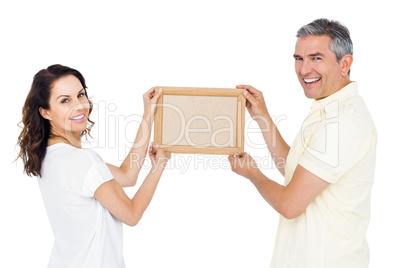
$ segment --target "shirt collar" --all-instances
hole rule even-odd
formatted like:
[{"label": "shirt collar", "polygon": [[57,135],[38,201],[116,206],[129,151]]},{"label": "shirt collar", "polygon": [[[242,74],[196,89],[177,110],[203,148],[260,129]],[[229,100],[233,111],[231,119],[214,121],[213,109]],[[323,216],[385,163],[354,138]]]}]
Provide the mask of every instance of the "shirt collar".
[{"label": "shirt collar", "polygon": [[352,82],[347,85],[331,95],[328,96],[322,99],[314,101],[312,105],[312,110],[325,110],[326,112],[330,112],[334,106],[335,103],[339,104],[340,103],[353,96],[357,94],[357,82]]}]

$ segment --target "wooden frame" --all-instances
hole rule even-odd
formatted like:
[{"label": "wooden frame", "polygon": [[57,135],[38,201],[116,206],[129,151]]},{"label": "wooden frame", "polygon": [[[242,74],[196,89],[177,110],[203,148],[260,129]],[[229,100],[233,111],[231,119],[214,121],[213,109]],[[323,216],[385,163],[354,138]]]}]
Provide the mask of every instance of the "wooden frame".
[{"label": "wooden frame", "polygon": [[[167,151],[175,153],[185,153],[192,154],[196,153],[205,154],[234,155],[241,154],[244,150],[245,99],[242,93],[243,89],[227,88],[205,88],[183,87],[172,87],[156,86],[156,90],[162,89],[162,95],[159,97],[155,113],[154,130],[154,141]],[[198,126],[198,128],[193,128],[193,126]]]}]

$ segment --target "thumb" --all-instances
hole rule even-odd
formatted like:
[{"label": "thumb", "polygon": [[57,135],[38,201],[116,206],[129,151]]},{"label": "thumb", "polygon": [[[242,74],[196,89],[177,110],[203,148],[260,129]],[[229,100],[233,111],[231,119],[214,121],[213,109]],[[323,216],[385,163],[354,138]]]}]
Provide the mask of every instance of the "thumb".
[{"label": "thumb", "polygon": [[253,106],[257,104],[257,100],[246,90],[244,90],[243,92],[243,96],[247,99],[246,100],[250,102]]},{"label": "thumb", "polygon": [[160,145],[156,143],[154,143],[153,146],[155,152],[159,150],[160,149]]},{"label": "thumb", "polygon": [[155,95],[151,98],[153,99],[151,99],[153,103],[156,103],[158,99],[162,94],[162,88],[158,88],[160,89],[156,90]]}]

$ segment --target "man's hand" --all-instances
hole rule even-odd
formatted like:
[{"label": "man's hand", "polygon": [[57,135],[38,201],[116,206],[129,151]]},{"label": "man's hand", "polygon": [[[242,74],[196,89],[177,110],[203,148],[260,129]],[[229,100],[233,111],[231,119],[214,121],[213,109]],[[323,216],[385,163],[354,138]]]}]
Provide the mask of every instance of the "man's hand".
[{"label": "man's hand", "polygon": [[231,169],[236,173],[249,179],[253,178],[254,177],[261,172],[258,168],[256,163],[252,157],[249,154],[245,153],[240,154],[242,155],[238,155],[236,156],[230,155],[228,158],[231,165]]},{"label": "man's hand", "polygon": [[240,89],[244,89],[243,94],[246,99],[246,106],[249,113],[252,118],[257,121],[266,120],[269,116],[268,110],[263,96],[262,92],[259,91],[251,86],[247,85],[237,85],[236,88]]}]

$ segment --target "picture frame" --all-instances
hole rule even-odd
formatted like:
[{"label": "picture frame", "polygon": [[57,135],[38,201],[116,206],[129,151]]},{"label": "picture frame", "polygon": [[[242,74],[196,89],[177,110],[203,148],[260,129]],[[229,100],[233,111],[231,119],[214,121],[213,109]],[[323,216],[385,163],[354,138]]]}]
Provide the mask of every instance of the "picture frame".
[{"label": "picture frame", "polygon": [[228,88],[173,87],[157,86],[156,90],[162,89],[162,94],[159,98],[156,107],[154,125],[154,142],[160,145],[166,151],[174,153],[197,154],[238,155],[244,151],[245,98],[242,93],[244,89]]}]

